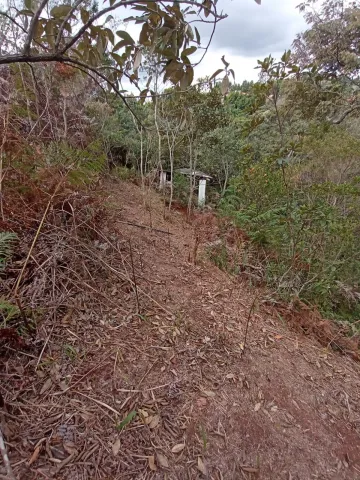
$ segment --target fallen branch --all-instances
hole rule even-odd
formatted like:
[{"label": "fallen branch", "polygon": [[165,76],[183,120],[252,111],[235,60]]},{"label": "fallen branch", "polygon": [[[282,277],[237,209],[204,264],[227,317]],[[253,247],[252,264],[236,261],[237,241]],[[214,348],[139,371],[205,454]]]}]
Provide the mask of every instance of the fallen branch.
[{"label": "fallen branch", "polygon": [[159,229],[156,229],[150,226],[137,224],[130,222],[125,221],[117,220],[117,222],[144,229],[148,229],[152,230],[156,232],[163,233],[169,235],[174,235],[171,232]]}]

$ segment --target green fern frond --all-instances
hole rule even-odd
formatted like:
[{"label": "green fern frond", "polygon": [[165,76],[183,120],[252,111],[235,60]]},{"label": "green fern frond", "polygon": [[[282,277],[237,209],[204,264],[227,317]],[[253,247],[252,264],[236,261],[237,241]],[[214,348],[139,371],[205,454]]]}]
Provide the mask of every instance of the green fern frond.
[{"label": "green fern frond", "polygon": [[13,248],[14,243],[17,238],[17,234],[10,232],[0,232],[0,272],[4,270],[6,263],[10,258],[12,254]]}]

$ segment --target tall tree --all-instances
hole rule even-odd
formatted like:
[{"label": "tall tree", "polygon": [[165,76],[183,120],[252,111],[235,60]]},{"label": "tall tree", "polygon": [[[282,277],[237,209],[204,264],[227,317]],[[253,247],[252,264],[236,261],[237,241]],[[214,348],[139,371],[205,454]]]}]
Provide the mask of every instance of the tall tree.
[{"label": "tall tree", "polygon": [[338,99],[333,114],[328,119],[333,123],[341,123],[348,115],[360,112],[360,48],[359,35],[360,13],[360,1],[334,0],[326,0],[322,2],[320,9],[315,9],[313,5],[315,1],[311,0],[298,6],[304,15],[309,27],[306,31],[298,35],[293,44],[293,59],[301,67],[312,66],[318,80],[328,80],[328,83],[317,81],[318,86],[322,90],[334,89],[339,90],[338,85],[332,80],[339,80],[342,84],[342,95],[337,94]]},{"label": "tall tree", "polygon": [[[7,36],[1,36],[0,53],[0,64],[46,62],[60,62],[69,64],[107,83],[119,95],[123,97],[120,84],[122,78],[126,77],[136,86],[139,80],[139,69],[144,49],[150,49],[152,54],[158,55],[164,74],[163,79],[185,88],[192,83],[195,64],[190,61],[190,57],[201,45],[200,34],[195,24],[204,21],[212,23],[214,32],[216,24],[227,16],[218,11],[217,0],[197,0],[151,0],[147,1],[135,0],[111,0],[100,8],[93,8],[83,0],[74,0],[70,3],[58,4],[51,8],[48,0],[24,0],[25,6],[9,3],[6,9],[0,12],[3,30]],[[121,19],[129,8],[132,14],[123,20],[141,25],[141,30],[138,40],[134,39],[126,30],[113,31],[109,26],[114,11]],[[209,45],[204,50],[204,56]]]}]

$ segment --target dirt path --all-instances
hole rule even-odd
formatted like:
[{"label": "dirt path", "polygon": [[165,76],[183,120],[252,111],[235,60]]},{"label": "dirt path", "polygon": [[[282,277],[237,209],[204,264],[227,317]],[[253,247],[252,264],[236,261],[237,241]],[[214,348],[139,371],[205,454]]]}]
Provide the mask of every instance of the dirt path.
[{"label": "dirt path", "polygon": [[[85,307],[72,323],[63,322],[53,333],[86,352],[69,366],[68,360],[58,355],[55,369],[65,378],[68,373],[68,387],[60,389],[53,378],[53,385],[43,391],[47,377],[37,375],[31,387],[23,387],[23,415],[30,402],[39,410],[39,422],[35,425],[23,416],[21,425],[10,415],[6,420],[10,438],[12,463],[19,478],[188,480],[204,478],[215,480],[260,479],[265,480],[360,479],[360,388],[359,365],[350,359],[323,348],[314,340],[294,333],[281,318],[275,318],[257,301],[250,319],[247,346],[243,353],[245,327],[255,296],[260,294],[231,278],[206,261],[200,249],[198,266],[189,261],[194,249],[194,228],[186,224],[180,212],[173,212],[168,220],[163,220],[163,206],[156,194],[151,194],[151,209],[144,208],[141,189],[131,184],[112,184],[106,201],[113,211],[112,220],[104,234],[113,240],[124,253],[124,266],[130,278],[134,278],[128,248],[130,239],[141,315],[128,315],[136,310],[136,296],[128,283],[120,280],[112,285],[98,286],[114,303],[114,307],[90,313]],[[120,432],[114,427],[133,410],[138,413]],[[126,221],[149,226],[150,220],[153,227],[171,234],[130,226]],[[63,458],[55,453],[56,437],[64,452]],[[7,371],[11,376],[16,366],[14,360],[8,360]],[[91,320],[84,325],[81,315]],[[118,298],[124,299],[121,306],[116,305]]]}]

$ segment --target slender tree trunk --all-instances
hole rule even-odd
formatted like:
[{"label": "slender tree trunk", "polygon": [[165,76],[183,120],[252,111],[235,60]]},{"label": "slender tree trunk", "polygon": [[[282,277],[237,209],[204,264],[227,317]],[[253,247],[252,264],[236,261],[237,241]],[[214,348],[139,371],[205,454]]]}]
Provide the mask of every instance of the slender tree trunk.
[{"label": "slender tree trunk", "polygon": [[145,182],[144,173],[144,167],[143,148],[143,129],[144,128],[140,127],[140,150],[140,168],[141,178],[142,190],[144,191]]},{"label": "slender tree trunk", "polygon": [[190,179],[190,187],[188,203],[188,210],[187,212],[188,220],[190,220],[192,208],[193,192],[193,169],[194,171],[193,162],[193,151],[192,136],[189,136],[189,159]]}]

